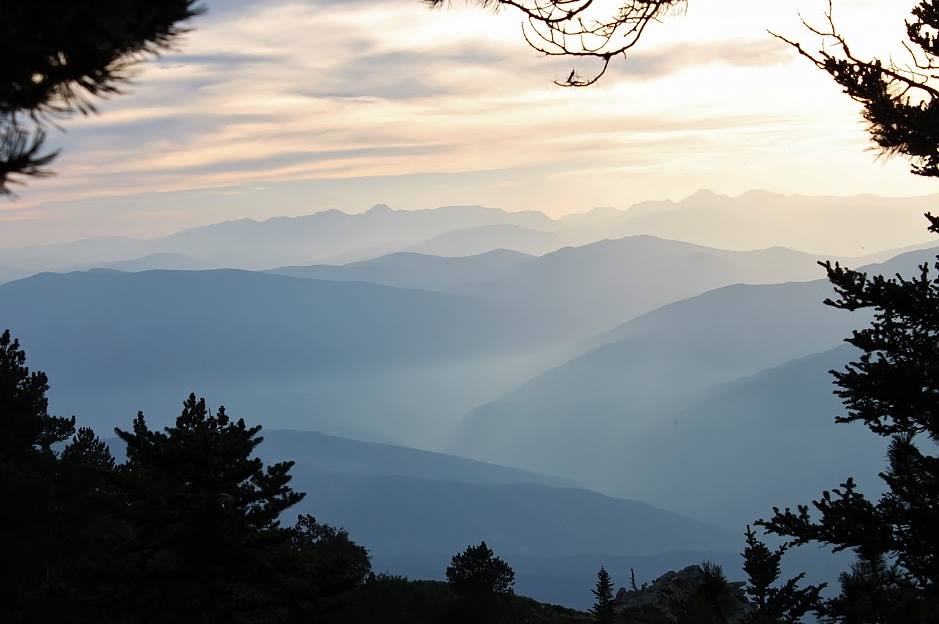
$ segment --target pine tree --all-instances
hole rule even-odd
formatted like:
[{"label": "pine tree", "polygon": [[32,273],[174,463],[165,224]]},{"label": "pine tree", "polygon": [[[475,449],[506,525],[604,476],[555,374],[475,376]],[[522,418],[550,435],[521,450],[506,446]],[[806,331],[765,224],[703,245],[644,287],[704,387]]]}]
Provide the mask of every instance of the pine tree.
[{"label": "pine tree", "polygon": [[451,614],[450,620],[469,623],[488,622],[495,624],[506,619],[508,608],[505,598],[513,593],[514,579],[514,572],[507,562],[496,556],[483,540],[478,546],[472,546],[452,557],[451,564],[446,569],[446,575],[451,589],[458,598],[455,613]]},{"label": "pine tree", "polygon": [[51,599],[54,588],[63,584],[61,543],[69,536],[58,514],[68,490],[63,487],[60,462],[52,447],[67,440],[74,432],[75,419],[50,416],[48,412],[48,380],[44,373],[30,371],[26,364],[26,355],[9,331],[4,331],[0,338],[0,502],[0,582],[0,603],[10,621],[42,618],[54,610]]},{"label": "pine tree", "polygon": [[592,592],[595,598],[594,607],[590,610],[598,624],[611,624],[614,620],[614,585],[608,572],[602,565],[597,574],[597,579],[595,587]]},{"label": "pine tree", "polygon": [[446,576],[451,586],[457,594],[475,595],[488,594],[511,594],[514,583],[514,572],[510,566],[493,552],[484,541],[476,546],[470,546],[461,553],[453,556],[450,565],[446,570]]},{"label": "pine tree", "polygon": [[[887,469],[881,474],[887,490],[876,502],[861,494],[852,478],[814,502],[814,516],[804,504],[795,509],[775,510],[772,519],[762,523],[766,530],[789,539],[792,544],[822,543],[837,551],[852,550],[858,555],[858,565],[841,577],[842,595],[825,606],[830,621],[895,623],[939,621],[939,498],[939,346],[939,274],[932,273],[928,264],[921,265],[917,278],[872,276],[827,263],[825,267],[838,296],[826,304],[844,310],[874,309],[873,323],[846,340],[862,352],[859,358],[840,371],[831,371],[847,412],[837,422],[864,424],[870,431],[889,440]],[[932,231],[939,234],[939,218],[928,215]]]},{"label": "pine tree", "polygon": [[862,105],[862,115],[868,125],[868,133],[885,156],[902,155],[911,159],[913,174],[928,177],[939,177],[939,86],[935,69],[939,69],[939,38],[936,33],[939,23],[939,0],[919,0],[912,11],[912,18],[905,23],[907,41],[903,44],[907,54],[903,60],[864,58],[857,55],[857,50],[837,28],[830,1],[824,26],[805,25],[811,33],[824,39],[818,53],[811,53],[801,44],[782,37],[777,37],[790,44],[802,55],[831,76],[847,95]]},{"label": "pine tree", "polygon": [[0,461],[12,463],[27,462],[40,456],[52,457],[52,446],[69,439],[74,432],[75,419],[50,416],[48,412],[48,401],[46,394],[49,388],[47,376],[42,371],[31,372],[26,365],[26,354],[20,347],[19,341],[12,338],[10,331],[6,330],[0,336],[0,422]]},{"label": "pine tree", "polygon": [[0,0],[0,116],[0,194],[10,193],[9,185],[16,175],[48,175],[47,167],[57,153],[44,150],[45,127],[74,114],[87,114],[95,110],[94,99],[117,95],[130,78],[133,65],[141,59],[168,49],[183,31],[180,24],[201,12],[195,0],[97,0],[93,2],[77,2],[66,0]]},{"label": "pine tree", "polygon": [[784,545],[772,550],[758,538],[748,525],[746,533],[746,546],[743,554],[745,571],[748,579],[745,591],[753,609],[743,617],[742,624],[798,624],[809,613],[817,609],[824,584],[799,587],[799,583],[804,579],[805,574],[800,574],[780,585],[781,561],[788,548]]},{"label": "pine tree", "polygon": [[161,432],[150,430],[142,414],[138,414],[131,432],[116,430],[127,446],[127,461],[119,470],[119,500],[130,534],[119,550],[124,583],[114,602],[123,614],[150,614],[151,621],[185,621],[196,612],[203,622],[248,622],[271,619],[284,608],[278,597],[292,575],[289,552],[292,532],[280,526],[279,515],[304,497],[289,488],[291,461],[266,467],[253,453],[262,440],[259,426],[249,427],[242,420],[232,421],[222,407],[212,416],[203,400],[190,395],[174,425]]}]

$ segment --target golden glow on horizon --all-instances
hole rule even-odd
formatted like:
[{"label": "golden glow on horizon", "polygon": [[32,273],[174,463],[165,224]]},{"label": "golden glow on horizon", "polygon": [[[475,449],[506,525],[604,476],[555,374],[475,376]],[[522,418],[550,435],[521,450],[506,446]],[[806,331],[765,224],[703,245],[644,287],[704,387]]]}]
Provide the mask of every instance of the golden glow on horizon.
[{"label": "golden glow on horizon", "polygon": [[[913,195],[935,192],[934,184],[908,175],[906,162],[875,162],[855,106],[828,78],[766,35],[767,27],[810,41],[797,22],[799,9],[810,21],[821,16],[824,0],[783,0],[769,4],[740,0],[691,0],[687,15],[674,17],[650,31],[632,59],[618,62],[601,84],[583,90],[558,89],[550,80],[569,71],[571,61],[539,58],[520,41],[518,14],[461,6],[432,12],[419,2],[257,2],[245,13],[216,11],[209,0],[210,14],[182,44],[184,54],[144,67],[131,93],[102,105],[102,116],[69,121],[55,178],[30,183],[17,202],[0,204],[5,223],[44,218],[53,228],[64,203],[127,195],[128,211],[167,212],[163,232],[206,220],[205,214],[182,218],[152,194],[203,188],[225,189],[251,183],[413,175],[427,204],[486,203],[509,209],[540,209],[555,215],[605,205],[622,207],[647,198],[679,198],[705,187],[734,195],[756,187],[792,193]],[[909,3],[886,0],[839,0],[840,21],[860,51],[883,54],[898,51]],[[443,188],[420,177],[496,170],[537,172],[489,188],[456,178]],[[255,217],[273,216],[279,207],[259,190]],[[376,202],[416,196],[379,188],[374,191]],[[330,208],[365,209],[332,196]],[[323,206],[314,196],[307,211]]]}]

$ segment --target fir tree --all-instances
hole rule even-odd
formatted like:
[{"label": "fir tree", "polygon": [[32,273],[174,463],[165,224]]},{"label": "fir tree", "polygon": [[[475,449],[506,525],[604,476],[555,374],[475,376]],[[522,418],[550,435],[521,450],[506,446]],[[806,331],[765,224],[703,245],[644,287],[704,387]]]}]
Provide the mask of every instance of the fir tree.
[{"label": "fir tree", "polygon": [[602,565],[597,574],[597,579],[595,587],[592,591],[595,599],[594,605],[591,610],[598,624],[611,624],[614,620],[614,585],[608,572]]},{"label": "fir tree", "polygon": [[26,354],[8,330],[0,334],[0,498],[3,502],[0,506],[0,603],[11,622],[52,617],[55,610],[51,596],[64,582],[61,546],[69,540],[68,526],[62,523],[59,513],[69,492],[62,480],[62,467],[53,447],[67,440],[74,432],[74,418],[51,417],[48,412],[48,381],[45,373],[30,371],[26,364]]},{"label": "fir tree", "polygon": [[162,432],[150,430],[142,414],[138,414],[131,432],[116,430],[127,446],[127,461],[119,470],[119,500],[130,534],[119,550],[124,582],[115,602],[124,614],[147,614],[148,621],[185,621],[196,612],[204,622],[272,621],[285,609],[278,597],[293,576],[289,554],[291,531],[280,526],[279,515],[304,497],[289,488],[291,461],[266,467],[253,453],[262,440],[259,426],[249,427],[242,420],[232,421],[222,407],[212,416],[203,400],[190,394],[176,423]]},{"label": "fir tree", "polygon": [[817,609],[819,604],[819,596],[825,584],[799,587],[799,583],[805,578],[803,573],[779,585],[779,579],[781,575],[780,563],[788,548],[784,545],[773,550],[757,538],[751,528],[747,526],[743,568],[748,578],[745,592],[753,608],[743,617],[742,624],[798,624],[809,613]]},{"label": "fir tree", "polygon": [[[771,532],[789,539],[791,544],[824,543],[837,551],[852,550],[858,555],[858,564],[841,578],[842,594],[824,608],[831,622],[939,622],[939,488],[939,457],[935,451],[939,442],[939,274],[932,273],[928,264],[921,266],[917,278],[872,276],[827,263],[825,267],[839,297],[825,303],[843,310],[874,309],[873,323],[846,340],[862,352],[859,358],[840,371],[831,371],[848,413],[836,419],[843,423],[861,423],[874,433],[889,439],[887,468],[881,475],[887,490],[876,502],[862,495],[851,478],[813,503],[816,515],[804,504],[795,509],[774,510],[774,517],[762,524]],[[932,231],[939,233],[939,218],[928,215]]]},{"label": "fir tree", "polygon": [[0,461],[14,463],[27,462],[40,456],[52,457],[52,446],[69,439],[74,432],[75,419],[50,416],[48,412],[48,401],[46,394],[49,388],[47,376],[42,371],[31,372],[26,365],[26,355],[18,342],[7,329],[0,336],[0,425]]}]

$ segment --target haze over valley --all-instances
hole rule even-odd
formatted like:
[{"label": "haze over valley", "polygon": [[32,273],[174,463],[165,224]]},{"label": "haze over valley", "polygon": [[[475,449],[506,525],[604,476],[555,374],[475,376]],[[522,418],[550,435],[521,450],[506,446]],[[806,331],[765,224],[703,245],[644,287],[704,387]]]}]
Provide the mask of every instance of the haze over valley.
[{"label": "haze over valley", "polygon": [[[510,213],[475,206],[409,212],[378,206],[362,214],[316,213],[308,217],[220,223],[157,239],[97,239],[39,248],[10,248],[0,252],[4,265],[38,273],[0,284],[0,316],[29,348],[31,361],[51,375],[51,407],[104,432],[123,425],[139,408],[154,425],[170,424],[181,398],[192,390],[238,414],[252,414],[265,428],[265,458],[297,460],[295,477],[309,494],[310,510],[368,541],[377,567],[414,576],[426,574],[477,533],[503,552],[526,560],[525,592],[548,601],[575,574],[588,575],[592,555],[642,563],[650,576],[706,556],[734,565],[734,531],[781,502],[795,503],[858,468],[857,457],[867,458],[869,475],[880,469],[883,450],[873,439],[833,423],[840,406],[824,373],[852,359],[842,339],[869,318],[820,305],[832,290],[816,261],[834,258],[875,273],[909,272],[938,252],[922,244],[914,216],[934,198],[904,200],[790,198],[755,192],[733,199],[702,192],[678,203],[655,203],[553,220],[538,212]],[[826,225],[853,210],[866,210],[891,226],[825,237]],[[723,233],[743,228],[764,247],[743,250],[708,246],[732,241]],[[811,210],[818,225],[794,231],[781,225],[793,212]],[[590,596],[584,589],[561,592],[568,604],[584,607]],[[581,564],[549,570],[559,558],[580,558]],[[371,522],[392,512],[393,522]]]},{"label": "haze over valley", "polygon": [[939,0],[720,0],[470,0],[122,0],[118,2],[0,1],[0,624],[939,624],[939,17]]}]

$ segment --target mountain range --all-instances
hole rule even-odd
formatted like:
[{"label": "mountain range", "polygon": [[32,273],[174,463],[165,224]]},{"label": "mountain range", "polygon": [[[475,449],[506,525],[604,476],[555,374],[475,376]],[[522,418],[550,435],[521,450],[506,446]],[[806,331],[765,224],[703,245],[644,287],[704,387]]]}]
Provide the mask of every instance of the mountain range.
[{"label": "mountain range", "polygon": [[[296,488],[310,493],[298,509],[345,528],[370,548],[378,570],[437,579],[453,553],[483,538],[518,566],[520,589],[536,597],[584,607],[599,562],[652,575],[709,558],[730,567],[739,564],[740,528],[779,505],[802,504],[853,475],[867,492],[876,492],[884,450],[862,428],[833,423],[841,410],[827,373],[854,357],[842,339],[869,321],[869,315],[834,310],[821,302],[833,292],[816,260],[829,257],[796,249],[820,250],[868,272],[908,274],[939,252],[922,244],[913,215],[935,199],[803,198],[751,193],[734,199],[701,192],[681,202],[659,202],[551,219],[538,212],[515,213],[470,206],[408,212],[379,206],[357,216],[334,211],[302,217],[215,224],[152,240],[100,239],[42,248],[0,250],[7,283],[0,283],[0,326],[11,328],[29,353],[31,366],[50,373],[52,409],[106,434],[142,409],[155,427],[168,424],[189,391],[265,427],[264,459],[295,459]],[[853,211],[884,227],[842,227],[839,240],[823,235]],[[815,219],[800,233],[786,224],[810,208]],[[826,568],[807,555],[800,561],[823,579]],[[759,249],[741,249],[737,236],[761,243]]]},{"label": "mountain range", "polygon": [[866,195],[846,198],[791,196],[755,191],[734,198],[703,191],[681,201],[646,202],[621,210],[606,207],[553,219],[537,211],[512,212],[477,206],[454,206],[421,210],[394,210],[381,203],[364,212],[353,214],[331,210],[295,217],[277,217],[261,221],[245,219],[195,227],[171,235],[148,239],[108,237],[44,246],[0,249],[0,281],[7,281],[40,272],[109,267],[120,268],[121,263],[157,268],[222,268],[269,269],[281,266],[355,262],[403,251],[446,256],[473,255],[503,248],[539,256],[566,246],[579,246],[609,238],[648,235],[722,249],[745,251],[781,246],[844,259],[869,256],[868,261],[883,260],[885,252],[927,242],[921,214],[937,205],[939,197],[885,198]]}]

